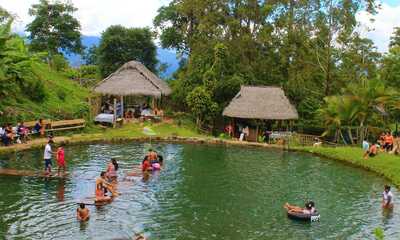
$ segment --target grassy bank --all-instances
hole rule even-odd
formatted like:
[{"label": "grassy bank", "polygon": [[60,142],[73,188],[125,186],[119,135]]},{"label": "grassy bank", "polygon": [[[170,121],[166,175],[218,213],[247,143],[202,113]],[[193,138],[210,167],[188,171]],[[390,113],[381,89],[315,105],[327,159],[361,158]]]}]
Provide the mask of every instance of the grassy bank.
[{"label": "grassy bank", "polygon": [[27,93],[20,92],[15,96],[0,99],[0,111],[4,113],[0,117],[0,123],[4,123],[9,122],[13,124],[20,120],[29,121],[35,120],[39,118],[50,119],[62,119],[81,118],[86,116],[89,111],[87,100],[90,95],[89,90],[82,87],[62,74],[51,69],[45,64],[35,64],[35,71],[38,81],[42,82],[44,86],[44,95],[43,99],[35,101],[31,99]]},{"label": "grassy bank", "polygon": [[309,147],[296,147],[295,150],[303,151],[319,155],[325,157],[337,160],[346,162],[375,172],[387,178],[393,183],[398,186],[400,186],[400,156],[393,155],[385,153],[379,153],[376,157],[365,159],[363,157],[363,152],[361,148],[351,147],[338,147],[334,148],[328,147],[321,147],[317,148]]},{"label": "grassy bank", "polygon": [[150,137],[143,132],[143,127],[148,127],[152,129],[155,133],[154,138],[161,137],[169,137],[173,136],[182,137],[205,137],[206,135],[199,133],[196,129],[194,125],[188,124],[179,125],[173,122],[169,123],[162,122],[164,123],[153,124],[149,123],[128,123],[119,128],[101,128],[97,126],[93,126],[80,134],[66,134],[73,139],[78,139],[87,140],[99,138],[106,140],[129,138],[133,138]]},{"label": "grassy bank", "polygon": [[[149,136],[143,133],[143,127],[149,127],[157,134],[150,137],[155,140],[162,140],[173,141],[174,137],[179,142],[204,142],[212,144],[221,144],[258,147],[267,148],[282,148],[282,145],[273,145],[225,140],[214,138],[208,135],[202,134],[197,131],[194,125],[187,122],[183,124],[177,124],[173,122],[158,124],[140,123],[129,123],[120,128],[101,128],[98,126],[90,126],[80,132],[70,132],[56,138],[56,143],[63,142],[74,144],[80,143],[101,142],[111,142],[123,140],[127,140],[148,141]],[[345,162],[369,170],[373,171],[385,177],[397,186],[400,186],[400,156],[392,155],[385,153],[379,153],[375,158],[364,159],[362,149],[354,147],[321,147],[317,148],[309,147],[292,147],[291,150],[306,152],[332,159]],[[45,138],[33,139],[29,144],[19,144],[9,147],[0,147],[0,154],[29,149],[43,147],[46,142]]]},{"label": "grassy bank", "polygon": [[[168,123],[151,124],[147,123],[128,123],[119,128],[102,128],[98,126],[89,126],[82,131],[57,133],[55,140],[56,144],[61,142],[72,143],[87,143],[99,141],[114,141],[135,139],[138,140],[148,140],[150,136],[146,135],[143,131],[143,127],[150,127],[156,134],[150,138],[154,139],[180,138],[200,138],[205,139],[209,136],[197,132],[196,128],[191,124],[186,123],[184,124],[177,124],[173,122]],[[29,144],[17,144],[7,147],[0,147],[0,154],[2,154],[42,147],[46,144],[47,138],[34,138],[27,143]]]}]

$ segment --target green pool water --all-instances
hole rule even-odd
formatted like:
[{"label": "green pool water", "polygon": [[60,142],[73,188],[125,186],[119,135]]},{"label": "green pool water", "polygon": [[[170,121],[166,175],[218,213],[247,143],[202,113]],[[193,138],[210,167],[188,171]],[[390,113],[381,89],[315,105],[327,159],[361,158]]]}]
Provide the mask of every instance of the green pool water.
[{"label": "green pool water", "polygon": [[[64,180],[55,179],[47,180],[41,178],[0,176],[0,235],[4,239],[130,239],[138,232],[143,233],[151,239],[319,239],[373,239],[373,230],[378,227],[384,230],[386,239],[400,239],[400,200],[394,199],[398,207],[392,212],[382,212],[380,205],[382,188],[386,181],[372,173],[336,162],[305,154],[250,148],[197,145],[152,144],[165,158],[166,165],[164,170],[154,175],[147,183],[136,177],[133,181],[122,181],[124,173],[140,162],[147,146],[139,143],[114,144],[101,144],[66,147],[66,156],[70,177]],[[94,180],[112,156],[119,160],[119,191],[123,193],[109,205],[99,207],[89,206],[91,217],[88,223],[78,223],[75,218],[76,202],[94,196]],[[286,202],[301,205],[308,199],[314,200],[321,215],[321,222],[303,223],[288,219],[282,206]],[[0,168],[33,169],[42,169],[42,150],[19,153],[0,157]],[[399,195],[397,190],[393,189],[395,196]]]}]

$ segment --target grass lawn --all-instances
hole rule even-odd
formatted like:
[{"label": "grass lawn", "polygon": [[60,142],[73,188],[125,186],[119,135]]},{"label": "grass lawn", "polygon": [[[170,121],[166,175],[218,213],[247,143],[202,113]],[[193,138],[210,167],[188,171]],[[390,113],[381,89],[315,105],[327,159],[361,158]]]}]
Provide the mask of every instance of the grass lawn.
[{"label": "grass lawn", "polygon": [[342,161],[348,162],[353,164],[375,172],[384,176],[394,183],[395,185],[400,186],[400,156],[388,154],[389,153],[379,153],[376,157],[365,159],[363,157],[363,151],[361,148],[353,147],[321,147],[317,148],[311,147],[296,147],[295,149],[302,151],[313,153],[318,155],[337,160]]},{"label": "grass lawn", "polygon": [[103,129],[97,126],[93,126],[88,128],[85,133],[79,134],[74,134],[69,136],[73,139],[87,140],[100,138],[102,139],[109,140],[119,138],[132,138],[149,137],[143,133],[143,127],[149,127],[157,134],[151,137],[168,137],[172,136],[187,137],[206,137],[206,135],[199,133],[196,129],[194,125],[188,124],[182,124],[178,126],[176,123],[164,123],[153,124],[149,123],[128,123],[119,128],[107,128]]}]

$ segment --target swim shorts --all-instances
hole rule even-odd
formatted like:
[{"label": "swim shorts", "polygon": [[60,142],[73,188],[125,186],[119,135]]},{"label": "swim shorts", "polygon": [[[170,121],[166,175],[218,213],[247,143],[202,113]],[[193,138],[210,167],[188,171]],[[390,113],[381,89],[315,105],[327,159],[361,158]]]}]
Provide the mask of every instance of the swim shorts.
[{"label": "swim shorts", "polygon": [[52,166],[52,160],[50,159],[45,159],[45,170],[50,167]]}]

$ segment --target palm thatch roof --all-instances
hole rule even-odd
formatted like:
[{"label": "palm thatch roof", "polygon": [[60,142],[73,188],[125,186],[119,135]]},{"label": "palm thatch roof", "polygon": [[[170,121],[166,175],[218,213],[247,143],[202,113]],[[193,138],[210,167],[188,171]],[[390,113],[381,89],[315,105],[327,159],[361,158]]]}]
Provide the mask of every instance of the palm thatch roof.
[{"label": "palm thatch roof", "polygon": [[135,61],[131,61],[126,63],[115,72],[110,75],[95,86],[94,91],[98,93],[106,95],[127,96],[152,96],[158,98],[164,95],[168,95],[172,92],[167,83],[162,80],[149,70],[145,66],[139,62]]},{"label": "palm thatch roof", "polygon": [[287,120],[298,119],[298,113],[294,106],[289,101],[280,87],[258,86],[242,86],[240,91],[232,100],[228,106],[224,109],[223,114],[225,116],[237,118],[250,119],[275,120]]}]

